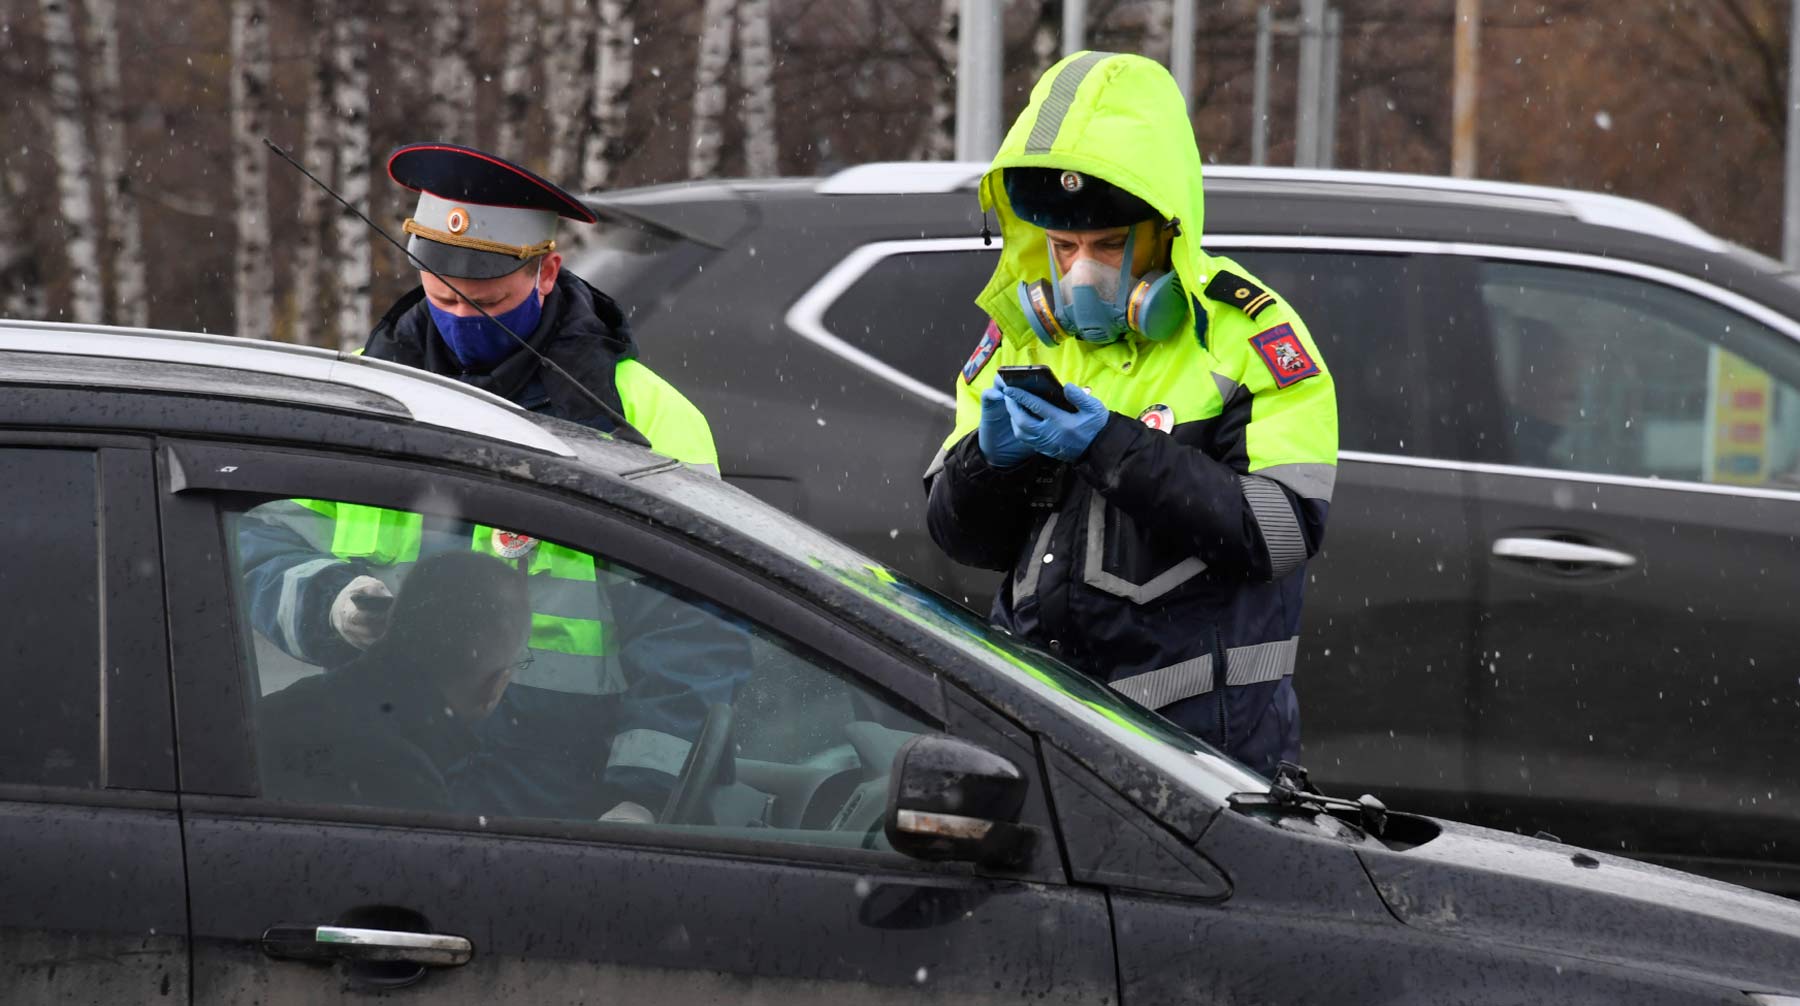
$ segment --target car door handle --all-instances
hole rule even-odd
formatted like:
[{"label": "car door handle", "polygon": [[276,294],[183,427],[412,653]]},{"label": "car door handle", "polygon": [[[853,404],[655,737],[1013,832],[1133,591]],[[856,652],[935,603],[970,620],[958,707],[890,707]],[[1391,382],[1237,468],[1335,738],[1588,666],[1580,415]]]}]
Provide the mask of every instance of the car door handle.
[{"label": "car door handle", "polygon": [[277,926],[266,930],[261,939],[262,951],[269,956],[286,959],[309,960],[395,961],[435,967],[459,966],[471,960],[473,948],[469,939],[451,935],[332,926],[311,927]]},{"label": "car door handle", "polygon": [[1638,559],[1629,553],[1602,547],[1549,538],[1505,537],[1494,541],[1492,553],[1495,557],[1533,562],[1555,563],[1616,569],[1625,569],[1636,565]]}]

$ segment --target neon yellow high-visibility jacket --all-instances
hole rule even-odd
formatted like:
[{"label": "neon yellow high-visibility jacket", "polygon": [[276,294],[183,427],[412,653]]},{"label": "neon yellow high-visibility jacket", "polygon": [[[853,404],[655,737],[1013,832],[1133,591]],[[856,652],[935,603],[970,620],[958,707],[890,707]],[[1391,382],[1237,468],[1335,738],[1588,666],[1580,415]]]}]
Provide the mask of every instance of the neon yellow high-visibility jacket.
[{"label": "neon yellow high-visibility jacket", "polygon": [[[1333,381],[1304,323],[1289,306],[1234,262],[1202,251],[1202,165],[1179,91],[1162,66],[1138,56],[1083,51],[1061,61],[1040,80],[980,185],[981,206],[997,215],[1004,243],[999,265],[977,302],[993,321],[956,382],[957,424],[927,475],[931,534],[950,556],[969,565],[1012,571],[996,598],[993,619],[1263,771],[1298,754],[1298,718],[1291,682],[1306,561],[1320,545],[1335,477],[1337,426]],[[1151,342],[1134,333],[1106,346],[1072,339],[1047,347],[1029,329],[1016,294],[1017,283],[1050,277],[1045,233],[1012,213],[1002,174],[1013,167],[1044,167],[1093,175],[1133,193],[1178,227],[1170,263],[1194,301],[1189,326],[1167,341]],[[980,398],[1001,365],[1047,363],[1061,381],[1082,385],[1106,403],[1112,415],[1081,458],[1071,465],[1040,456],[1009,469],[990,466],[977,444]]]}]

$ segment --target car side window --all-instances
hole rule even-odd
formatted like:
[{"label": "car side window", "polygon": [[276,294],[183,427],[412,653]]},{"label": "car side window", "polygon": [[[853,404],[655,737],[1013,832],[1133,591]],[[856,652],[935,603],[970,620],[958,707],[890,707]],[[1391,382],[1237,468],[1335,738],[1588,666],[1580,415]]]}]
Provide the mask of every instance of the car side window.
[{"label": "car side window", "polygon": [[101,662],[100,539],[97,512],[97,463],[92,451],[0,447],[0,532],[4,533],[7,555],[0,563],[0,596],[7,599],[7,616],[0,620],[0,677],[7,699],[0,717],[0,782],[88,788],[98,785]]},{"label": "car side window", "polygon": [[821,322],[829,332],[930,387],[946,387],[955,377],[989,321],[973,301],[989,280],[997,261],[998,247],[986,250],[900,252],[881,259],[849,286],[825,311]]},{"label": "car side window", "polygon": [[1482,293],[1494,350],[1494,370],[1500,384],[1504,431],[1513,463],[1528,467],[1757,487],[1800,488],[1800,344],[1756,321],[1696,295],[1640,279],[1559,267],[1492,261],[1482,266]]},{"label": "car side window", "polygon": [[1222,249],[1291,305],[1307,325],[1331,369],[1339,405],[1340,449],[1389,454],[1418,454],[1426,450],[1422,403],[1428,394],[1421,373],[1425,334],[1426,292],[1419,261],[1412,256],[1339,252],[1301,252],[1270,250],[1238,250]]},{"label": "car side window", "polygon": [[926,727],[910,714],[779,634],[648,573],[526,531],[494,527],[446,513],[401,511],[340,501],[310,499],[268,501],[226,513],[262,794],[273,800],[559,821],[628,821],[646,827],[737,831],[761,839],[855,848],[885,847],[880,831],[889,767],[900,744]]}]

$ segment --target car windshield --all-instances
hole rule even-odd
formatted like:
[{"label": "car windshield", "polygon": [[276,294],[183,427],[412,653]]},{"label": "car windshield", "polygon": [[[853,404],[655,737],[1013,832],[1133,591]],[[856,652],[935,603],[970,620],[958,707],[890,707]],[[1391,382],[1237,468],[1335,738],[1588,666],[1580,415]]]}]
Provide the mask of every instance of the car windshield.
[{"label": "car windshield", "polygon": [[809,526],[717,480],[686,471],[671,472],[649,479],[662,494],[728,525],[842,583],[975,660],[1019,682],[1057,708],[1116,741],[1165,774],[1182,781],[1208,799],[1221,802],[1232,793],[1267,790],[1268,781],[1212,747],[1055,658],[994,627],[973,612],[891,570]]}]

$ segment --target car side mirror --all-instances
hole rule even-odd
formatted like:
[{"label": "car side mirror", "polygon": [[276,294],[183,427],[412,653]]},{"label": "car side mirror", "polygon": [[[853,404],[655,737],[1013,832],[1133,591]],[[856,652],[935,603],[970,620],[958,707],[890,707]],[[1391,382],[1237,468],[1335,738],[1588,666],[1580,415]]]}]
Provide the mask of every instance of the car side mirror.
[{"label": "car side mirror", "polygon": [[1001,864],[1019,861],[1029,851],[1034,832],[1017,823],[1027,793],[1028,781],[1013,763],[980,747],[949,736],[926,734],[910,739],[895,753],[884,828],[892,848],[917,859]]}]

